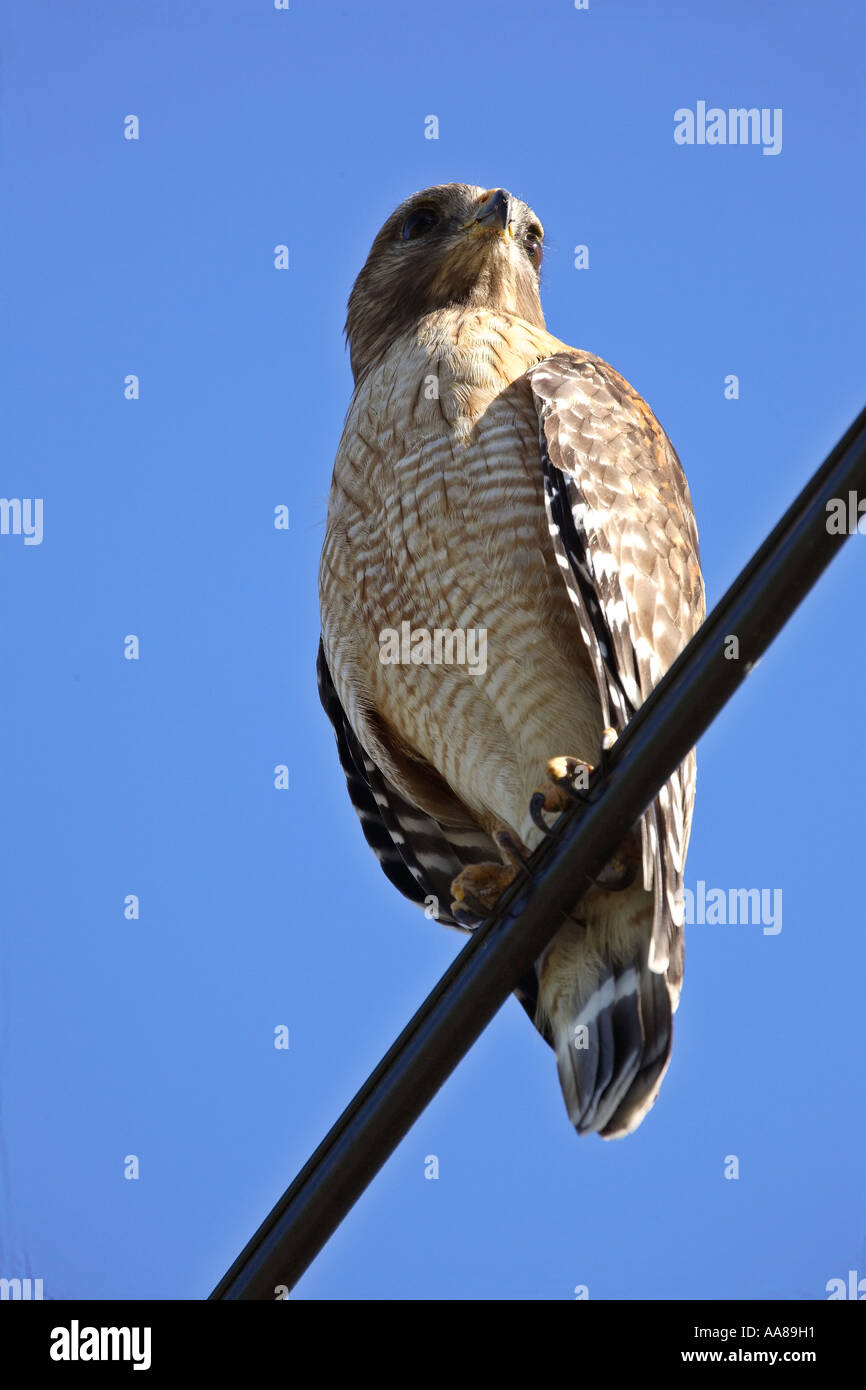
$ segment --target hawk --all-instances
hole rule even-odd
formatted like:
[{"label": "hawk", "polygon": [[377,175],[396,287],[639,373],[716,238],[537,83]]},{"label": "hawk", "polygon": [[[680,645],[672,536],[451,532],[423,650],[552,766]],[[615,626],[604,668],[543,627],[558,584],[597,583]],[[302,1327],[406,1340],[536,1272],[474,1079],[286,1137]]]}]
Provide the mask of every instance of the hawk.
[{"label": "hawk", "polygon": [[[355,385],[334,467],[319,580],[322,632],[318,661],[319,696],[334,728],[350,796],[365,835],[392,884],[447,924],[470,930],[479,923],[581,786],[604,746],[621,731],[701,623],[706,607],[690,493],[677,455],[646,402],[611,366],[547,333],[538,290],[544,230],[532,209],[505,190],[456,183],[427,188],[402,202],[380,229],[349,297],[346,333]],[[563,924],[515,993],[554,1052],[568,1114],[578,1132],[619,1138],[635,1129],[655,1100],[668,1062],[683,970],[682,881],[694,800],[695,758],[692,751],[579,902],[563,902]]]}]

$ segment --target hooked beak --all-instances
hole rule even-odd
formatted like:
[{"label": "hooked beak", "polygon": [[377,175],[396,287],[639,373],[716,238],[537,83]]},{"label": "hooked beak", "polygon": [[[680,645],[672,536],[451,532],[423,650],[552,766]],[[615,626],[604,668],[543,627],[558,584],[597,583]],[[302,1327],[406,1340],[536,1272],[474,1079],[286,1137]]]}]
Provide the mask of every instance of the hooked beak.
[{"label": "hooked beak", "polygon": [[476,227],[503,232],[510,231],[511,205],[511,195],[504,189],[493,189],[487,196],[473,219],[464,225],[466,230]]}]

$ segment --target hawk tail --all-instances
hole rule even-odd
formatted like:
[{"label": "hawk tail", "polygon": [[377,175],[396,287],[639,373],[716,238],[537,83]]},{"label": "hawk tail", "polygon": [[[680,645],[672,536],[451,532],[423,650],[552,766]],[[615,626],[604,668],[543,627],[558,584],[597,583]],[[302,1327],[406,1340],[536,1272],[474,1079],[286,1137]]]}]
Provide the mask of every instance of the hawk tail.
[{"label": "hawk tail", "polygon": [[585,945],[560,931],[539,966],[539,999],[535,1023],[551,1042],[555,1052],[560,1082],[569,1117],[580,1135],[596,1132],[605,1138],[620,1138],[634,1131],[655,1101],[672,1052],[672,1002],[666,976],[649,968],[649,934],[641,933],[642,945],[630,955],[597,959],[595,971],[588,978]]}]

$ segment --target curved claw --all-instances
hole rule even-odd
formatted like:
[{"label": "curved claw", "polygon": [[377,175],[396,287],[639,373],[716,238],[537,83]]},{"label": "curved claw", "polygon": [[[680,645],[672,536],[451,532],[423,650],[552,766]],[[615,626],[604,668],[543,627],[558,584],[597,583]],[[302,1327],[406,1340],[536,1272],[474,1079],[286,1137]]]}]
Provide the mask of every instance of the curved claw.
[{"label": "curved claw", "polygon": [[538,829],[546,835],[553,833],[553,828],[548,826],[544,817],[544,810],[546,798],[544,791],[537,790],[532,796],[530,800],[529,811],[531,819]]},{"label": "curved claw", "polygon": [[614,745],[619,737],[618,732],[613,728],[609,727],[602,730],[601,749],[601,760],[602,770],[606,772],[609,766],[609,754]]},{"label": "curved claw", "polygon": [[591,765],[571,756],[551,758],[546,765],[546,776],[542,784],[532,795],[529,806],[530,817],[537,828],[547,835],[554,832],[544,819],[544,815],[559,816],[575,801],[586,805]]},{"label": "curved claw", "polygon": [[[461,926],[476,927],[485,921],[491,910],[470,892],[464,892],[462,899],[451,903],[451,912],[455,919]],[[478,920],[466,921],[467,909],[470,916]]]},{"label": "curved claw", "polygon": [[473,912],[479,914],[482,920],[488,916],[498,900],[516,878],[515,868],[504,864],[482,863],[465,867],[451,883],[452,911],[465,905]]}]

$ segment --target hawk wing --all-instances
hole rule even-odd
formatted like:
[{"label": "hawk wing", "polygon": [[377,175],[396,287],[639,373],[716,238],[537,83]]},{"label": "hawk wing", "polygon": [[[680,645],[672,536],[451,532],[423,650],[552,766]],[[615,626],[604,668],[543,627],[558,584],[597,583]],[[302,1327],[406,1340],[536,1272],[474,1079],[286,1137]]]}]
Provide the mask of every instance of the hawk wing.
[{"label": "hawk wing", "polygon": [[[703,621],[705,609],[696,527],[687,483],[677,455],[646,403],[612,367],[591,355],[570,349],[545,359],[527,373],[539,417],[546,506],[553,548],[592,660],[606,725],[621,731]],[[644,886],[655,891],[650,968],[667,973],[670,984],[677,993],[682,974],[682,883],[695,788],[696,764],[693,751],[662,789],[642,820]]]},{"label": "hawk wing", "polygon": [[[488,861],[497,854],[496,848],[484,831],[444,826],[409,801],[394,788],[362,746],[349,723],[334,686],[323,645],[320,640],[317,661],[317,677],[320,700],[334,730],[349,797],[361,823],[363,833],[389,880],[411,901],[422,907],[432,898],[436,900],[436,921],[461,930],[471,930],[480,920],[468,912],[461,921],[449,911],[451,881],[468,865]],[[532,1020],[537,1006],[537,980],[533,970],[520,981],[514,993]]]}]

